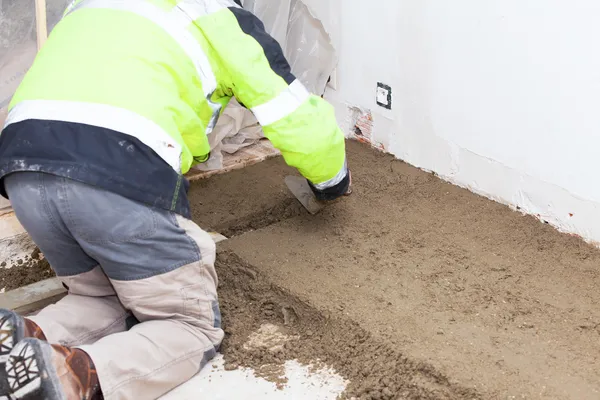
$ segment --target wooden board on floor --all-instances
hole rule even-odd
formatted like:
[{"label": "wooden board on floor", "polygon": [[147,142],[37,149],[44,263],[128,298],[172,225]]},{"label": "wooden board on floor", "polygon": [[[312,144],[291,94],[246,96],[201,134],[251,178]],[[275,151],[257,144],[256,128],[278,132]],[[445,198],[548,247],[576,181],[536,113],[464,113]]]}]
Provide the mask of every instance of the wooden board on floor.
[{"label": "wooden board on floor", "polygon": [[224,154],[223,168],[218,170],[202,171],[193,169],[185,176],[188,180],[193,181],[210,177],[216,175],[243,168],[260,162],[273,157],[280,155],[280,151],[274,148],[270,141],[266,140],[261,140],[255,144],[242,149],[233,154]]},{"label": "wooden board on floor", "polygon": [[67,292],[60,281],[56,278],[45,280],[26,286],[1,294],[0,295],[0,308],[10,309],[22,314],[29,314],[57,301],[66,295]]}]

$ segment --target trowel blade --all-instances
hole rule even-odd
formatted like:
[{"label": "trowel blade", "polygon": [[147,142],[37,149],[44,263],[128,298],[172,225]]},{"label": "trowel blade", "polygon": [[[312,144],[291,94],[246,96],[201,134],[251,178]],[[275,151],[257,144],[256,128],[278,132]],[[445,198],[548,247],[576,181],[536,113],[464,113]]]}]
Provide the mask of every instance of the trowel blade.
[{"label": "trowel blade", "polygon": [[317,199],[310,187],[306,179],[300,177],[294,176],[288,176],[285,178],[285,182],[288,188],[292,193],[307,210],[311,214],[317,214],[324,207]]}]

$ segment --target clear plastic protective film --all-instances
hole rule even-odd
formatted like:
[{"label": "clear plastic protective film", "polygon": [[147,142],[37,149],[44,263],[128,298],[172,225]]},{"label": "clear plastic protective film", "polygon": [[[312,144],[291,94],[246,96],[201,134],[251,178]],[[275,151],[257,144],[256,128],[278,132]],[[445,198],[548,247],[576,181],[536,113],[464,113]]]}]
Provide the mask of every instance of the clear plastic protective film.
[{"label": "clear plastic protective film", "polygon": [[301,0],[292,0],[291,4],[285,50],[286,56],[291,65],[294,74],[307,88],[310,92],[320,95],[324,93],[328,80],[336,65],[336,54],[329,35],[325,29],[322,21],[313,16],[308,6]]},{"label": "clear plastic protective film", "polygon": [[[37,52],[36,13],[35,0],[0,0],[0,126],[2,126],[5,118],[7,107],[14,92],[32,63]],[[46,0],[47,27],[49,33],[61,18],[69,0]]]}]

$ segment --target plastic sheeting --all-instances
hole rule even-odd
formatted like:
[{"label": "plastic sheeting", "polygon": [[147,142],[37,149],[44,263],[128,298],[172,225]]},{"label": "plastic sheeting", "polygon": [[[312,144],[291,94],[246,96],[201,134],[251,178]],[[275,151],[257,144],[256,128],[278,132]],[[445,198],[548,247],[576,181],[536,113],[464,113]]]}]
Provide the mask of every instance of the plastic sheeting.
[{"label": "plastic sheeting", "polygon": [[[6,115],[6,109],[14,92],[32,63],[37,52],[35,10],[35,0],[0,0],[0,126],[2,126]],[[47,0],[47,22],[49,33],[60,19],[64,10],[70,0]]]},{"label": "plastic sheeting", "polygon": [[245,9],[249,10],[260,18],[263,22],[268,33],[279,42],[285,51],[289,17],[291,4],[291,0],[246,0],[243,5]]},{"label": "plastic sheeting", "polygon": [[4,122],[7,107],[15,90],[30,66],[37,51],[36,43],[35,12],[34,0],[0,0],[0,123]]},{"label": "plastic sheeting", "polygon": [[339,26],[337,16],[330,7],[324,7],[321,3],[330,3],[322,0],[245,0],[244,8],[254,13],[264,22],[267,32],[280,43],[296,77],[313,93],[319,95],[324,93],[327,82],[337,63],[337,59],[335,49],[340,47],[337,45]]},{"label": "plastic sheeting", "polygon": [[336,65],[336,59],[335,50],[331,42],[330,36],[326,32],[322,22],[313,16],[307,5],[302,0],[292,0],[289,18],[288,31],[285,53],[294,74],[311,92],[320,95],[324,93],[328,80]]}]

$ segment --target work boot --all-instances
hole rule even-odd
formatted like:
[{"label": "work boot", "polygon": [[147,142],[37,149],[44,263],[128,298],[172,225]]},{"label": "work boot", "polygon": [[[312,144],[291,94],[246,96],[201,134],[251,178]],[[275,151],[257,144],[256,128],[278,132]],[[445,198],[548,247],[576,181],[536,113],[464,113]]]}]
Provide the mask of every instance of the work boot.
[{"label": "work boot", "polygon": [[32,338],[26,338],[17,344],[11,352],[5,366],[12,398],[21,400],[103,400],[96,370],[90,356],[82,350],[56,345],[51,345],[43,341]]},{"label": "work boot", "polygon": [[24,318],[12,311],[4,309],[0,309],[0,399],[8,398],[9,391],[9,387],[5,370],[5,364],[14,346],[23,339],[27,337],[32,337],[45,340],[45,337],[39,326],[32,321]]}]

